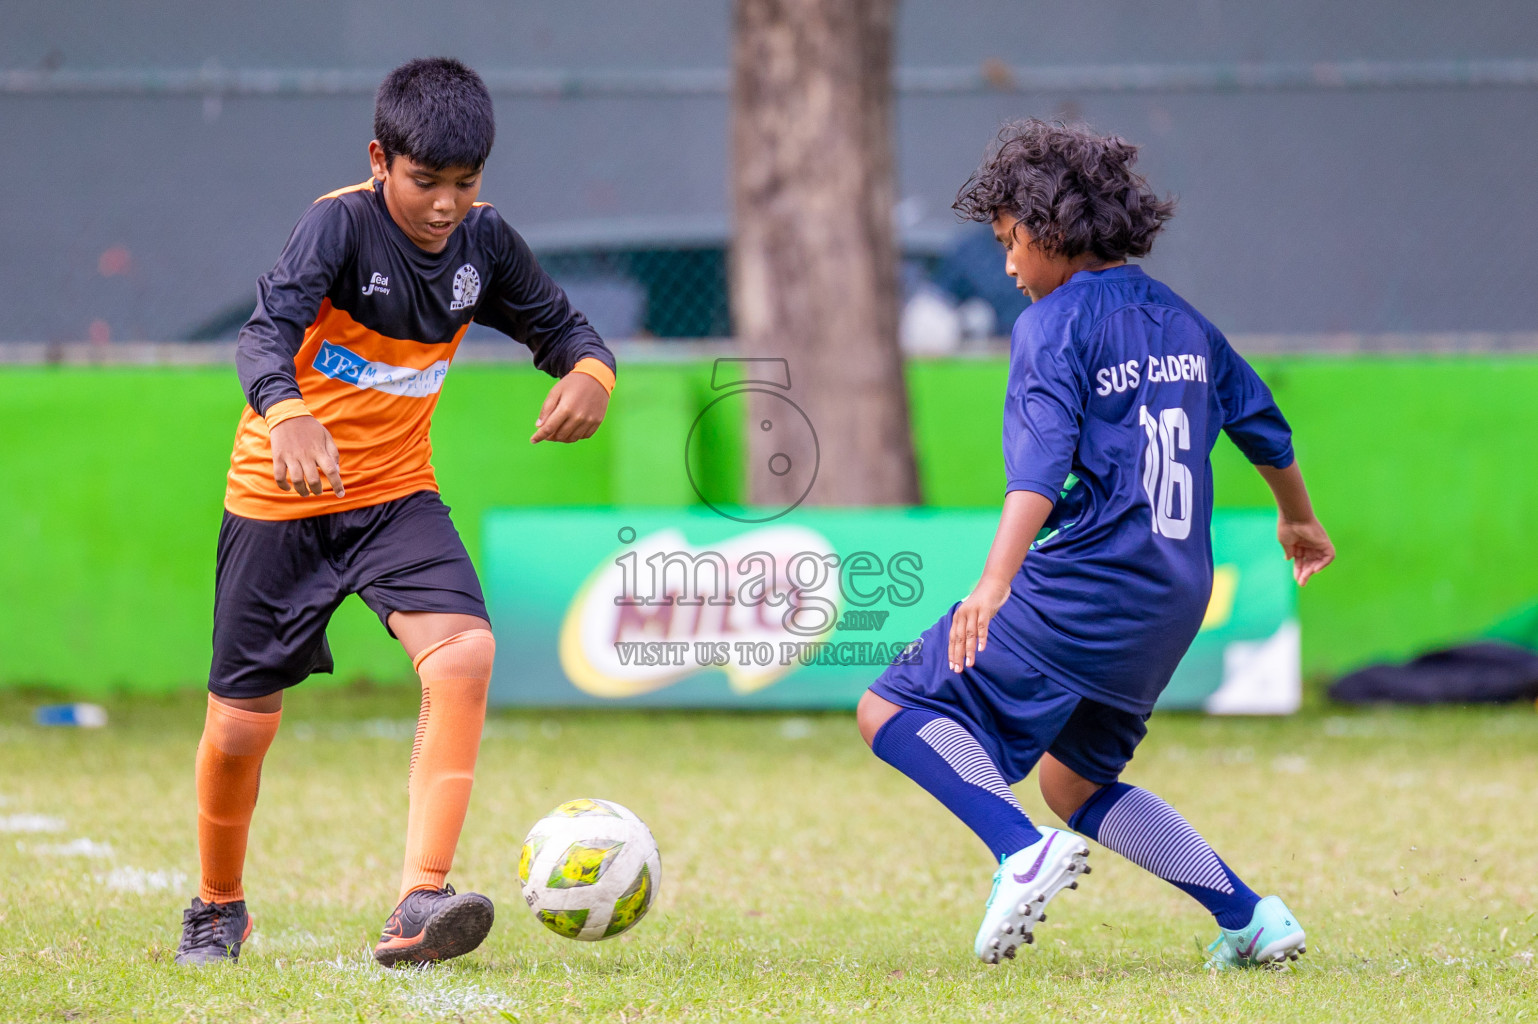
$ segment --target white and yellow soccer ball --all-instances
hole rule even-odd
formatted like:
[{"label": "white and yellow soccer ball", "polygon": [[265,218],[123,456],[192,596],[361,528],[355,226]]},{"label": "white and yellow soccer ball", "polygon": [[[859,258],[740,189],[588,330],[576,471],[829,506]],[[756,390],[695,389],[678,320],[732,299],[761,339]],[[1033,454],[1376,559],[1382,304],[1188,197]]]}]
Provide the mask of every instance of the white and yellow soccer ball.
[{"label": "white and yellow soccer ball", "polygon": [[644,916],[656,896],[661,880],[659,850],[647,826],[631,810],[609,800],[579,799],[564,803],[534,825],[522,847],[518,871],[525,901],[538,920],[558,935],[593,942],[626,931]]}]

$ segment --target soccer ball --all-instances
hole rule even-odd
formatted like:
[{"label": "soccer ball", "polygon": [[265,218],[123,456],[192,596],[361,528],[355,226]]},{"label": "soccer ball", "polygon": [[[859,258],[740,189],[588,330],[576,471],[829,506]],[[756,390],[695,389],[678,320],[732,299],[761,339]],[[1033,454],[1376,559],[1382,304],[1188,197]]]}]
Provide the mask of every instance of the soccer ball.
[{"label": "soccer ball", "polygon": [[522,847],[518,871],[525,901],[540,922],[559,935],[590,942],[616,935],[632,927],[647,912],[660,886],[660,854],[648,827],[631,810],[609,800],[580,799],[565,802],[533,826]]}]

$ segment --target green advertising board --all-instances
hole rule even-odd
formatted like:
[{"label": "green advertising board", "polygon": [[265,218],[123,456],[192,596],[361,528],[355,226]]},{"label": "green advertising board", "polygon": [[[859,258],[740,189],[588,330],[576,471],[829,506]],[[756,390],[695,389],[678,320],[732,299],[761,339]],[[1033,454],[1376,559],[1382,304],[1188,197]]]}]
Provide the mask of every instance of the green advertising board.
[{"label": "green advertising board", "polygon": [[[506,706],[630,705],[659,707],[850,708],[882,668],[969,591],[983,563],[998,520],[994,510],[885,509],[871,510],[800,509],[760,525],[734,521],[705,509],[503,509],[488,511],[483,524],[483,581],[499,642],[491,700]],[[1214,520],[1215,586],[1206,621],[1159,706],[1239,714],[1289,714],[1301,700],[1299,638],[1292,578],[1275,539],[1274,513],[1220,510]]]}]

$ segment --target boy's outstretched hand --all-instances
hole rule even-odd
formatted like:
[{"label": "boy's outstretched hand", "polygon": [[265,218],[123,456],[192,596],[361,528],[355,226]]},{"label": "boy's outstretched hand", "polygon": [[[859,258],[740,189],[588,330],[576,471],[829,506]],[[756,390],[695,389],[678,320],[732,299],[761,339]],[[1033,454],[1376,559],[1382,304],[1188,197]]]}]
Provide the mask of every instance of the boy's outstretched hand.
[{"label": "boy's outstretched hand", "polygon": [[1257,469],[1272,491],[1279,510],[1278,539],[1288,560],[1292,561],[1295,580],[1301,586],[1335,559],[1335,549],[1326,532],[1315,515],[1297,461],[1282,469],[1261,465]]},{"label": "boy's outstretched hand", "polygon": [[1301,522],[1291,522],[1281,517],[1278,527],[1278,538],[1287,559],[1293,563],[1293,574],[1298,585],[1303,585],[1315,574],[1330,564],[1335,559],[1335,549],[1325,530],[1316,518]]},{"label": "boy's outstretched hand", "polygon": [[313,416],[298,416],[279,423],[270,429],[274,477],[279,488],[285,491],[293,490],[302,496],[321,496],[324,479],[337,497],[343,497],[345,492],[340,473],[339,452],[329,431]]},{"label": "boy's outstretched hand", "polygon": [[557,382],[548,393],[536,422],[536,430],[530,439],[531,444],[549,440],[565,443],[575,442],[592,436],[600,426],[606,414],[609,398],[608,390],[593,377],[584,372],[571,372]]}]

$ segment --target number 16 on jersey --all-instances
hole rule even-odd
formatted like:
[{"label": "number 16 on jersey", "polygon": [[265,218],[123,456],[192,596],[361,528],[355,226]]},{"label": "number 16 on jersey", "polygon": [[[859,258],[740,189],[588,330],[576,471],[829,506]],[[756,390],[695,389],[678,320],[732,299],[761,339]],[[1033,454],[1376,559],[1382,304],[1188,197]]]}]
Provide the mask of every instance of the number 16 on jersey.
[{"label": "number 16 on jersey", "polygon": [[1170,539],[1182,540],[1189,537],[1194,498],[1192,473],[1189,468],[1177,460],[1176,452],[1191,449],[1189,418],[1185,410],[1178,406],[1164,409],[1155,416],[1144,406],[1140,407],[1139,419],[1148,441],[1144,451],[1142,482],[1152,510],[1152,529],[1154,533]]}]

